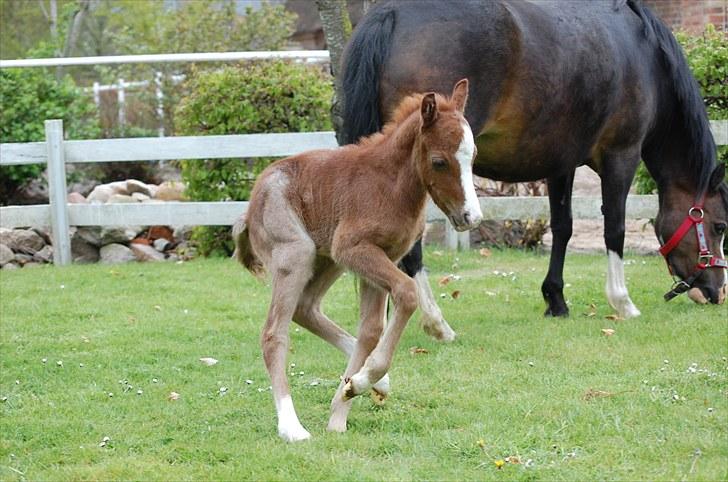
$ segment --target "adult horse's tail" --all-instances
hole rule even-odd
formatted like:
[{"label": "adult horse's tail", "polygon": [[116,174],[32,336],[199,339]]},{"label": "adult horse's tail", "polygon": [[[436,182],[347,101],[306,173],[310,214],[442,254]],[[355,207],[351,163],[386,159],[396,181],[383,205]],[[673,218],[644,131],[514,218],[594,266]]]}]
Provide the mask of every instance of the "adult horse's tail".
[{"label": "adult horse's tail", "polygon": [[235,250],[233,256],[251,272],[255,277],[262,278],[265,274],[265,269],[263,263],[255,254],[250,243],[248,227],[246,223],[246,216],[242,215],[236,222],[233,227],[232,233],[235,244]]},{"label": "adult horse's tail", "polygon": [[388,57],[395,20],[395,11],[390,7],[385,5],[373,7],[356,28],[347,46],[342,63],[343,111],[342,140],[344,144],[355,143],[360,138],[379,131],[382,127],[382,120],[379,108],[379,81],[382,66]]}]

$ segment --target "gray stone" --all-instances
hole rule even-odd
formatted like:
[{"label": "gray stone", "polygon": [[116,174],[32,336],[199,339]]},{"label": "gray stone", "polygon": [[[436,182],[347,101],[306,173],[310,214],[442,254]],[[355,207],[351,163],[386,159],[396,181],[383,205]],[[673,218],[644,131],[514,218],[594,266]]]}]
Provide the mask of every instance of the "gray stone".
[{"label": "gray stone", "polygon": [[139,202],[130,195],[120,194],[112,194],[109,198],[107,202],[109,204],[130,203],[134,203]]},{"label": "gray stone", "polygon": [[163,238],[159,238],[159,239],[154,240],[153,245],[156,250],[160,252],[164,252],[171,244],[167,239]]},{"label": "gray stone", "polygon": [[20,267],[15,261],[7,263],[3,265],[2,264],[2,269],[5,270],[12,270],[20,268]]},{"label": "gray stone", "polygon": [[191,238],[193,230],[193,226],[175,226],[173,229],[173,237],[176,242],[180,242],[189,241]]},{"label": "gray stone", "polygon": [[96,204],[101,203],[101,204],[106,203],[111,196],[114,192],[110,186],[106,185],[100,185],[95,187],[87,197],[87,202]]},{"label": "gray stone", "polygon": [[15,262],[22,266],[29,262],[33,261],[33,256],[28,254],[17,252],[14,257]]},{"label": "gray stone", "polygon": [[148,197],[153,197],[154,193],[153,191],[156,191],[156,186],[151,186],[144,183],[140,181],[134,179],[126,180],[126,188],[129,194],[139,193],[144,195]]},{"label": "gray stone", "polygon": [[0,228],[0,243],[10,247],[12,229],[4,228]]},{"label": "gray stone", "polygon": [[0,267],[14,260],[14,254],[12,250],[6,245],[0,243]]},{"label": "gray stone", "polygon": [[127,182],[125,181],[116,181],[108,184],[109,187],[113,190],[113,194],[117,194],[128,195],[131,193],[127,190]]},{"label": "gray stone", "polygon": [[131,197],[136,201],[139,202],[143,202],[147,201],[151,199],[148,195],[138,192],[134,192],[136,193],[132,193]]},{"label": "gray stone", "polygon": [[72,236],[72,240],[74,236],[77,237],[88,243],[97,247],[99,247],[102,245],[101,238],[101,233],[102,229],[98,226],[89,226],[85,227],[81,227],[77,228],[76,232]]},{"label": "gray stone", "polygon": [[165,258],[164,255],[152,247],[143,244],[134,243],[130,245],[131,249],[136,257],[137,261],[164,261]]},{"label": "gray stone", "polygon": [[184,200],[185,184],[181,182],[171,181],[166,181],[158,186],[155,198],[167,201],[180,201]]},{"label": "gray stone", "polygon": [[102,227],[100,235],[101,239],[101,244],[103,245],[115,243],[127,243],[137,237],[137,236],[142,230],[142,228],[138,226],[110,226],[108,227]]},{"label": "gray stone", "polygon": [[87,204],[88,200],[81,194],[77,192],[72,192],[67,195],[67,202],[73,204]]},{"label": "gray stone", "polygon": [[42,249],[45,243],[42,237],[32,230],[16,229],[10,232],[8,238],[8,242],[6,243],[13,251],[27,253],[31,254]]},{"label": "gray stone", "polygon": [[121,244],[113,243],[103,246],[100,250],[100,262],[106,264],[116,264],[134,261],[136,258],[132,250]]},{"label": "gray stone", "polygon": [[79,233],[81,230],[80,228],[71,238],[71,250],[73,263],[83,264],[94,263],[98,262],[100,257],[99,247],[85,240]]},{"label": "gray stone", "polygon": [[51,246],[47,245],[33,255],[33,260],[40,263],[49,263],[52,259],[53,255],[53,251]]},{"label": "gray stone", "polygon": [[44,227],[35,227],[31,228],[34,232],[40,236],[46,244],[52,244],[51,229],[50,227],[46,226]]}]

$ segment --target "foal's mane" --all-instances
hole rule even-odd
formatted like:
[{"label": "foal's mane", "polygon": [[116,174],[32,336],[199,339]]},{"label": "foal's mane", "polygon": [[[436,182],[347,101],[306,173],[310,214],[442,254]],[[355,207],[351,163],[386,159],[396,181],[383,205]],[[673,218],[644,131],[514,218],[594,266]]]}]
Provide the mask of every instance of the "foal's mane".
[{"label": "foal's mane", "polygon": [[647,39],[657,43],[663,64],[667,67],[671,85],[677,102],[684,130],[689,138],[690,143],[688,164],[701,192],[706,188],[716,161],[716,146],[711,133],[704,102],[701,96],[699,87],[691,72],[679,45],[670,31],[640,0],[627,0],[627,4],[640,18],[644,25],[644,33]]},{"label": "foal's mane", "polygon": [[[375,145],[391,137],[403,123],[409,119],[412,114],[419,111],[425,94],[419,93],[411,94],[402,99],[390,116],[390,120],[384,125],[380,132],[375,133],[367,137],[361,138],[357,144],[359,146],[370,146]],[[453,109],[452,102],[441,94],[435,94],[436,101],[439,111]]]}]

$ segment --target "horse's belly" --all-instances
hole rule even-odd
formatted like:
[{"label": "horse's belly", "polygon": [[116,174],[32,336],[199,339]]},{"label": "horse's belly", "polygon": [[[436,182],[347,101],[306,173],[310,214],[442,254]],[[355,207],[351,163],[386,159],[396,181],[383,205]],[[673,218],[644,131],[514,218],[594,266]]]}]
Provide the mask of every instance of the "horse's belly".
[{"label": "horse's belly", "polygon": [[473,166],[473,170],[476,175],[496,180],[511,182],[529,182],[561,175],[568,172],[576,167],[578,163],[566,161],[564,156],[553,155],[552,151],[556,149],[542,144],[536,148],[520,142],[515,137],[503,136],[495,137],[481,134],[476,141],[478,153]]}]

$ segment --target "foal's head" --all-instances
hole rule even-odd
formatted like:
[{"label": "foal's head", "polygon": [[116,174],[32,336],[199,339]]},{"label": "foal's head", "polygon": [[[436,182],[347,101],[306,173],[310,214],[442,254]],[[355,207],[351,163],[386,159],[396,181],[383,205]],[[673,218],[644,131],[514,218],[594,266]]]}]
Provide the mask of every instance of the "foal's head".
[{"label": "foal's head", "polygon": [[449,99],[433,93],[427,93],[422,97],[420,110],[421,122],[415,153],[419,174],[434,202],[448,217],[455,228],[460,231],[471,229],[479,225],[483,217],[472,179],[472,165],[476,152],[472,131],[463,114],[468,95],[468,81],[464,78],[456,84]]}]

